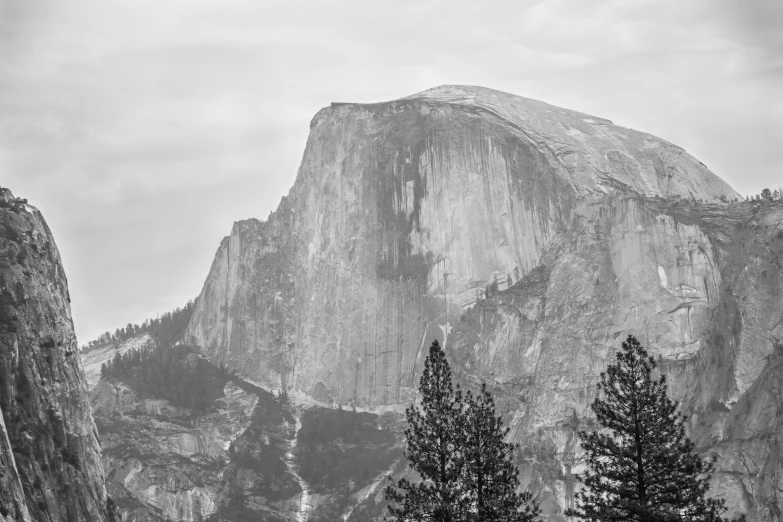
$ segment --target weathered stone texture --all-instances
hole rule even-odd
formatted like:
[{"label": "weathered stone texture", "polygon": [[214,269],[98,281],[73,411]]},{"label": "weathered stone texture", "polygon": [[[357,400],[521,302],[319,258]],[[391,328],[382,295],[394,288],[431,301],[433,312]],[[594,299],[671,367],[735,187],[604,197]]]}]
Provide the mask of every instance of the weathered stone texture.
[{"label": "weathered stone texture", "polygon": [[86,388],[72,323],[67,285],[59,254],[51,234],[39,211],[14,197],[7,189],[0,189],[0,520],[33,522],[64,521],[82,522],[109,520],[99,442],[86,394]]},{"label": "weathered stone texture", "polygon": [[215,512],[224,469],[228,466],[230,446],[248,426],[258,398],[229,382],[225,385],[223,396],[207,411],[197,415],[188,409],[176,408],[166,399],[142,398],[131,386],[103,378],[89,393],[104,449],[103,462],[106,473],[106,488],[119,507],[125,522],[161,522],[167,520],[186,522],[201,522]]}]

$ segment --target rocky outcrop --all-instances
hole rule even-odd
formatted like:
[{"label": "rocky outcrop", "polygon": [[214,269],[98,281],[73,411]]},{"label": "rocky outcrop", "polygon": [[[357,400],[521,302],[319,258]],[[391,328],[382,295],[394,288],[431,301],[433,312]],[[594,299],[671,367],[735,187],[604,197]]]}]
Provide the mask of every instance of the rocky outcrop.
[{"label": "rocky outcrop", "polygon": [[38,210],[17,199],[6,188],[0,190],[0,520],[25,522],[68,521],[103,521],[112,519],[108,509],[99,443],[88,400],[71,317],[68,289],[59,254],[47,225]]},{"label": "rocky outcrop", "polygon": [[313,406],[298,407],[257,388],[258,400],[248,428],[231,444],[229,464],[221,471],[222,483],[215,497],[216,510],[208,520],[216,522],[231,522],[242,520],[330,522],[336,520],[365,520],[382,514],[383,504],[366,502],[369,496],[381,494],[388,474],[404,468],[398,417],[394,414],[381,415]]},{"label": "rocky outcrop", "polygon": [[220,488],[222,473],[228,462],[230,445],[248,426],[258,398],[230,382],[226,384],[223,395],[209,411],[197,414],[187,409],[175,407],[165,399],[141,397],[132,387],[112,380],[102,380],[89,392],[104,450],[103,457],[108,491],[120,509],[125,522],[160,521],[171,520],[192,522],[204,520],[216,510],[216,495]]},{"label": "rocky outcrop", "polygon": [[382,504],[362,505],[372,495],[377,495],[385,484],[385,474],[403,469],[399,417],[393,413],[382,416],[370,413],[316,407],[297,407],[287,400],[231,375],[220,396],[203,411],[176,407],[165,398],[142,395],[135,387],[139,382],[130,378],[126,384],[107,375],[89,392],[104,450],[103,461],[107,476],[107,488],[120,510],[125,522],[162,522],[170,520],[190,522],[234,522],[238,520],[305,521],[348,519],[358,506],[362,513],[381,514]]},{"label": "rocky outcrop", "polygon": [[[270,389],[286,388],[285,379],[291,372],[290,350],[293,346],[294,318],[293,234],[294,213],[285,198],[278,210],[266,223],[253,219],[235,224],[231,235],[222,241],[211,270],[211,275],[200,296],[185,338],[198,346],[209,347],[210,359],[226,363],[235,368],[253,368],[248,376]],[[228,313],[234,302],[241,303],[242,314]]]},{"label": "rocky outcrop", "polygon": [[271,522],[282,522],[292,520],[305,520],[301,515],[308,510],[307,486],[302,480],[293,464],[290,449],[295,446],[298,429],[296,413],[292,407],[270,393],[259,388],[255,388],[258,400],[247,428],[231,445],[229,462],[222,474],[223,481],[216,497],[217,510],[210,520],[216,522],[230,522],[236,520],[263,520]]},{"label": "rocky outcrop", "polygon": [[[435,337],[445,344],[459,378],[468,385],[488,382],[512,425],[511,437],[524,446],[519,458],[524,486],[533,491],[546,513],[558,520],[571,500],[581,457],[574,431],[588,423],[597,380],[625,336],[634,333],[658,359],[674,397],[682,400],[702,452],[725,455],[741,446],[757,467],[722,459],[715,487],[729,496],[733,511],[748,510],[756,520],[777,520],[773,506],[778,494],[762,464],[773,461],[774,438],[781,435],[773,424],[757,416],[758,432],[728,429],[744,396],[774,393],[774,368],[766,359],[779,339],[781,260],[775,246],[766,247],[782,227],[779,209],[732,202],[740,196],[682,149],[659,138],[613,125],[607,120],[477,87],[441,87],[396,101],[377,104],[334,104],[316,114],[295,185],[267,221],[239,221],[219,248],[185,335],[214,361],[223,363],[268,389],[285,389],[292,398],[328,406],[397,412],[414,400],[416,380],[428,345]],[[371,504],[382,500],[370,494],[353,513],[378,514]]]}]

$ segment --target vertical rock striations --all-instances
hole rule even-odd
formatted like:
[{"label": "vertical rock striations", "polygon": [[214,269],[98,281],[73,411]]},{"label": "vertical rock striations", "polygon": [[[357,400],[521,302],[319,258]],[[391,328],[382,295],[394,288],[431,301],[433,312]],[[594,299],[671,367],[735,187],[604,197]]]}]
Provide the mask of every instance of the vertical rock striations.
[{"label": "vertical rock striations", "polygon": [[738,227],[728,252],[718,300],[705,330],[705,343],[697,362],[695,381],[689,388],[686,404],[695,440],[700,447],[713,449],[718,457],[717,491],[729,499],[732,510],[748,512],[754,520],[783,520],[783,480],[781,476],[783,447],[783,338],[783,206],[772,207],[759,207]]},{"label": "vertical rock striations", "polygon": [[266,223],[253,219],[236,223],[230,236],[223,240],[217,253],[207,282],[201,293],[186,335],[189,340],[206,349],[215,363],[223,363],[234,368],[254,368],[250,376],[264,383],[267,388],[278,389],[285,386],[280,382],[290,373],[288,355],[294,329],[292,304],[294,287],[293,272],[293,234],[294,212],[284,197],[278,210]]},{"label": "vertical rock striations", "polygon": [[110,521],[98,440],[88,401],[72,323],[66,279],[54,240],[39,211],[16,198],[6,189],[0,188],[0,520],[33,522],[62,521]]},{"label": "vertical rock striations", "polygon": [[[215,361],[223,362],[266,388],[286,390],[292,397],[334,407],[345,405],[376,412],[401,409],[412,401],[426,347],[435,337],[446,344],[459,378],[468,384],[490,383],[512,423],[512,437],[525,446],[520,458],[525,486],[534,490],[546,513],[558,515],[569,505],[581,457],[574,432],[588,422],[597,379],[627,333],[634,333],[659,359],[675,397],[684,401],[704,451],[725,454],[738,443],[758,462],[770,458],[772,447],[746,441],[782,435],[770,420],[754,434],[739,429],[739,415],[709,416],[715,405],[732,413],[746,395],[769,393],[777,375],[773,348],[779,340],[781,259],[773,241],[783,220],[776,209],[759,210],[746,203],[728,204],[740,196],[683,149],[651,135],[615,126],[609,121],[483,88],[444,86],[392,102],[373,104],[334,104],[315,115],[296,183],[267,221],[238,222],[220,246],[185,335]],[[761,469],[726,462],[725,473],[744,485],[731,489],[724,477],[715,486],[751,500],[731,502],[734,509],[753,509],[758,520],[773,520],[771,504],[778,495]],[[379,512],[362,505],[354,513]]]}]

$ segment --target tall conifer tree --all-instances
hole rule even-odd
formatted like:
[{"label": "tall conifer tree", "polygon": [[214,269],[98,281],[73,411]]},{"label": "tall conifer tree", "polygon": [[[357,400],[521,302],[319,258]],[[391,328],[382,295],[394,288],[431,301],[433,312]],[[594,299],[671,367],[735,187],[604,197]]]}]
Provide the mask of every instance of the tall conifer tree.
[{"label": "tall conifer tree", "polygon": [[410,465],[421,477],[421,482],[411,482],[404,478],[386,488],[386,498],[391,502],[388,509],[392,520],[403,522],[415,521],[454,522],[461,520],[463,494],[460,485],[460,476],[462,468],[462,454],[459,447],[460,438],[461,394],[453,389],[450,366],[440,345],[436,340],[431,346],[419,384],[419,391],[422,397],[420,407],[411,406],[406,410],[407,426],[405,433],[407,444],[406,456]]},{"label": "tall conifer tree", "polygon": [[668,398],[665,376],[653,380],[652,373],[656,366],[655,362],[632,335],[622,345],[623,351],[617,353],[617,362],[608,367],[598,386],[600,393],[591,406],[598,422],[605,430],[601,432],[578,432],[586,457],[587,471],[577,478],[586,486],[576,494],[577,508],[566,514],[590,521],[681,522],[718,522],[725,511],[725,500],[705,498],[714,464],[693,453],[694,444],[685,434],[683,419],[678,412],[678,404]]},{"label": "tall conifer tree", "polygon": [[517,445],[505,442],[505,438],[510,429],[503,426],[502,416],[497,414],[492,396],[486,389],[486,385],[482,384],[481,392],[474,396],[471,392],[467,393],[464,417],[462,449],[464,453],[463,486],[467,508],[465,520],[473,522],[526,522],[533,521],[539,513],[538,506],[532,501],[529,493],[518,494],[516,490],[519,485],[518,471],[512,460]]}]

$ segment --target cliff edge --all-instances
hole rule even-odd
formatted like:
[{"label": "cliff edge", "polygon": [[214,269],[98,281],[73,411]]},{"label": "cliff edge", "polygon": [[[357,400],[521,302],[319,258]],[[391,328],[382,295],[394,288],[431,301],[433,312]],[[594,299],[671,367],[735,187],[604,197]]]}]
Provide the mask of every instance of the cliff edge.
[{"label": "cliff edge", "polygon": [[72,323],[67,285],[59,254],[50,231],[39,211],[11,194],[7,189],[0,188],[0,522],[113,521],[108,509],[98,437],[89,404]]}]

